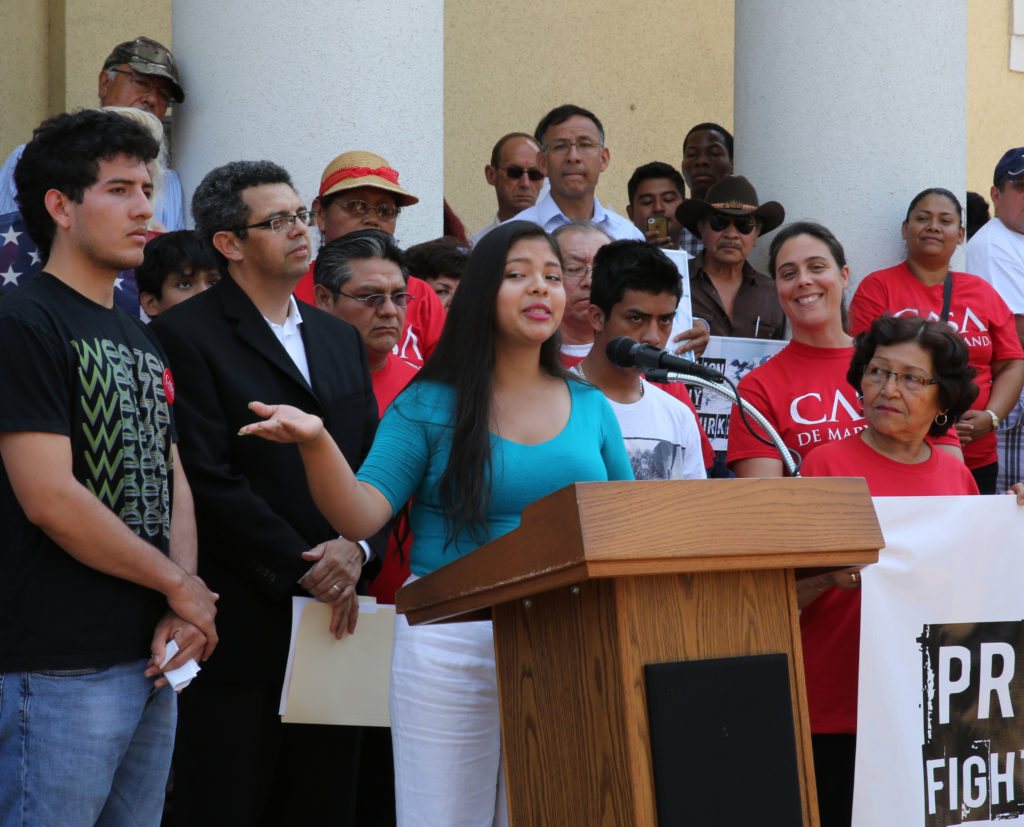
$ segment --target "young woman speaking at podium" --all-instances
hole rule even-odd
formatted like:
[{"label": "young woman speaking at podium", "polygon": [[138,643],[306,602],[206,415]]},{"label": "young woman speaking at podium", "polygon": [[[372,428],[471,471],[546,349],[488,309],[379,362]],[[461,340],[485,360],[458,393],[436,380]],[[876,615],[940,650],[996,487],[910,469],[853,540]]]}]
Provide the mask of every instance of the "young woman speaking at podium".
[{"label": "young woman speaking at podium", "polygon": [[[632,471],[615,417],[600,390],[571,378],[561,366],[557,333],[565,303],[559,250],[539,226],[526,222],[510,222],[492,231],[474,248],[434,355],[385,413],[371,452],[356,475],[315,417],[292,408],[253,402],[252,411],[265,419],[242,430],[274,441],[298,443],[316,504],[339,532],[350,539],[366,538],[379,530],[412,495],[410,567],[414,577],[424,575],[518,526],[525,505],[573,482],[632,479]],[[391,709],[398,821],[400,825],[507,824],[493,642],[490,621],[412,627],[400,616],[396,623],[391,683]]]}]

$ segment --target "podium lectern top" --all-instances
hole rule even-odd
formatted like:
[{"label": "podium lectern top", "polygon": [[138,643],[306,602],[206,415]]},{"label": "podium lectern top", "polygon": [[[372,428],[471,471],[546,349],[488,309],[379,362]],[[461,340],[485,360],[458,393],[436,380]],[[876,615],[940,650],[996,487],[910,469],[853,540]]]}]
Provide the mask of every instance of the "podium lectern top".
[{"label": "podium lectern top", "polygon": [[[578,483],[559,490],[527,506],[518,528],[399,590],[396,607],[413,624],[443,620],[480,612],[491,606],[595,578],[722,571],[813,567],[815,572],[875,562],[884,542],[865,481],[859,478],[780,478]],[[706,515],[720,515],[713,521],[704,519]]]}]

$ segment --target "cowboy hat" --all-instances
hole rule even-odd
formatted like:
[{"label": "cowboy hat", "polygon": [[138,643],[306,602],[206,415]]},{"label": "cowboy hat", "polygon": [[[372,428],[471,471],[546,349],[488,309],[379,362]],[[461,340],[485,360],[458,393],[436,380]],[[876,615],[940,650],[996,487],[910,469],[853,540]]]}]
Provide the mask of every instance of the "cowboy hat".
[{"label": "cowboy hat", "polygon": [[704,200],[693,198],[686,200],[676,210],[676,219],[692,234],[699,236],[698,224],[707,214],[714,212],[738,216],[747,216],[759,219],[761,234],[769,232],[779,226],[785,219],[785,210],[779,202],[771,201],[759,206],[757,192],[744,176],[727,175],[708,189]]}]

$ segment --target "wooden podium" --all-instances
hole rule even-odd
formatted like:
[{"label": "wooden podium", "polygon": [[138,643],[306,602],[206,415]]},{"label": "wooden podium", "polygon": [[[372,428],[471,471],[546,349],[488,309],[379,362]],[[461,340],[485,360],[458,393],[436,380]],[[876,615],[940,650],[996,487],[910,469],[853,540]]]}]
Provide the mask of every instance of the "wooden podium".
[{"label": "wooden podium", "polygon": [[[578,483],[542,498],[525,509],[519,528],[400,590],[396,605],[412,624],[493,617],[510,822],[514,825],[655,825],[667,784],[656,789],[644,665],[782,653],[786,658],[795,753],[793,789],[798,824],[819,825],[794,578],[876,561],[884,541],[863,479],[771,479]],[[662,825],[690,822],[666,817],[662,808]],[[759,823],[780,824],[768,811]],[[697,721],[703,709],[683,709]],[[743,796],[743,779],[736,779],[736,796]],[[742,687],[757,697],[758,687]]]}]

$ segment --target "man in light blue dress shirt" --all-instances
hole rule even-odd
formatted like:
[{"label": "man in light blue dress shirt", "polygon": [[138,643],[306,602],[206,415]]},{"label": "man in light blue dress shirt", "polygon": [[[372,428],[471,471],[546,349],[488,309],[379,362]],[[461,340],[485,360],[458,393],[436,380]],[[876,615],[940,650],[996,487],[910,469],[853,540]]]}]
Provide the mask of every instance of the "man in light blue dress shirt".
[{"label": "man in light blue dress shirt", "polygon": [[533,206],[517,214],[514,219],[535,222],[549,232],[576,219],[589,219],[615,240],[624,239],[645,240],[644,235],[626,218],[601,205],[594,195],[600,174],[607,168],[610,156],[606,146],[603,126],[594,114],[578,106],[566,104],[553,109],[541,120],[535,132],[541,150],[538,154],[538,165],[549,178],[550,191]]}]

